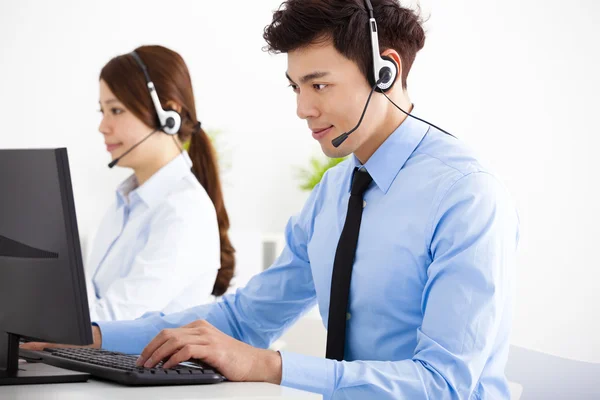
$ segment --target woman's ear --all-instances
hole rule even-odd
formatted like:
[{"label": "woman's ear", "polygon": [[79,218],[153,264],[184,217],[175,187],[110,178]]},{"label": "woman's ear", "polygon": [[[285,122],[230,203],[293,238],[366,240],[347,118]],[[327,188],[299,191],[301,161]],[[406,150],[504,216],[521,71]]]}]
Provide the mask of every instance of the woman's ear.
[{"label": "woman's ear", "polygon": [[182,108],[180,105],[173,101],[169,100],[166,104],[166,109],[169,110],[173,110],[181,114],[182,110]]}]

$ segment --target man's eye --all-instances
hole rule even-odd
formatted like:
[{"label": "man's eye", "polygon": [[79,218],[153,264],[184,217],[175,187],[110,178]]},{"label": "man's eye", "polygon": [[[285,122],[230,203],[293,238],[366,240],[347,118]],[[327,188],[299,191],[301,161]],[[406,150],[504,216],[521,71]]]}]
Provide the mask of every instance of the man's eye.
[{"label": "man's eye", "polygon": [[313,87],[314,88],[319,91],[320,91],[326,88],[329,85],[323,84],[314,84]]}]

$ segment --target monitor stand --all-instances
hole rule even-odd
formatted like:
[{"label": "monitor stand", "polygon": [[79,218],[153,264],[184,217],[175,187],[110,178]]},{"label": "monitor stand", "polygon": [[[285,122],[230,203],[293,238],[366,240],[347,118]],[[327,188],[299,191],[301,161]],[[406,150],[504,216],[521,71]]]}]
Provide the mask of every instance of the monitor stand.
[{"label": "monitor stand", "polygon": [[0,385],[36,384],[57,383],[86,382],[89,378],[89,374],[67,370],[41,363],[29,363],[19,362],[19,335],[7,333],[0,331]]}]

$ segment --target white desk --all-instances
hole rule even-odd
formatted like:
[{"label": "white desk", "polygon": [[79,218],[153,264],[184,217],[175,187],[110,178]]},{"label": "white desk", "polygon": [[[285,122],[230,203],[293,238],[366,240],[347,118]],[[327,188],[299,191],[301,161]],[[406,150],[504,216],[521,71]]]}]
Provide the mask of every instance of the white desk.
[{"label": "white desk", "polygon": [[85,383],[76,383],[37,385],[0,386],[0,400],[37,400],[41,399],[70,400],[78,400],[82,399],[91,400],[181,400],[204,399],[250,399],[254,400],[267,399],[316,400],[321,400],[322,396],[316,394],[265,383],[242,383],[226,382],[217,384],[203,385],[151,387],[128,387],[107,382],[91,379]]}]

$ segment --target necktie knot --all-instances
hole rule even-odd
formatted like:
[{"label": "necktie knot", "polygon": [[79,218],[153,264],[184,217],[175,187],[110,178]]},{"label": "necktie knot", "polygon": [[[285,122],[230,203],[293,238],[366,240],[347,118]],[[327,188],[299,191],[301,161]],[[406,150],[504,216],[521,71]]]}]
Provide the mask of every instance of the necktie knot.
[{"label": "necktie knot", "polygon": [[351,194],[354,195],[362,196],[366,190],[369,186],[373,179],[370,175],[365,169],[361,169],[355,168],[353,176],[352,186],[351,190]]}]

